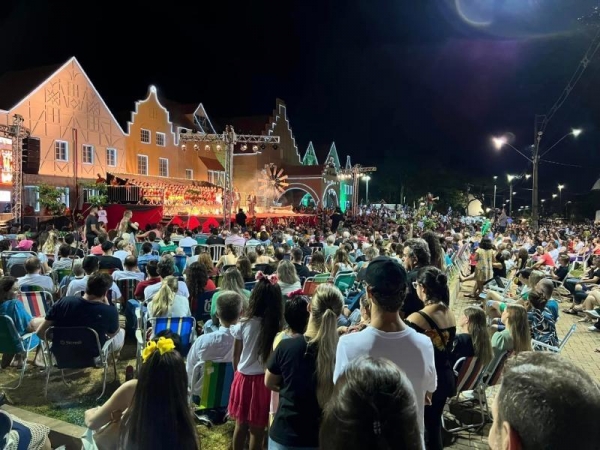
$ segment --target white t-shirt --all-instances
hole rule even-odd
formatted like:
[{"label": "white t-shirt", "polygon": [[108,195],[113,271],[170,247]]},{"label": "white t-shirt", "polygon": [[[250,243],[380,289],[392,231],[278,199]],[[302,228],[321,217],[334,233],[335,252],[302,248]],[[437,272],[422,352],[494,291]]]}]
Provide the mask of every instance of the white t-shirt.
[{"label": "white t-shirt", "polygon": [[435,391],[437,384],[433,346],[429,337],[418,333],[408,326],[404,331],[396,332],[383,332],[370,326],[358,333],[353,333],[340,337],[336,354],[336,361],[334,373],[334,383],[350,362],[358,357],[367,355],[373,357],[387,358],[403,370],[412,384],[416,395],[419,425],[423,437],[424,430],[424,404],[426,393]]},{"label": "white t-shirt", "polygon": [[[144,297],[146,302],[150,301],[152,298],[158,291],[162,285],[162,283],[158,283],[151,285],[147,286],[144,290]],[[181,281],[178,281],[178,289],[177,294],[186,298],[189,298],[189,291],[185,282]]]},{"label": "white t-shirt", "polygon": [[209,361],[218,363],[223,362],[233,362],[233,351],[234,339],[229,328],[220,326],[218,330],[201,336],[194,342],[187,356],[187,360],[186,364],[188,377],[188,385],[191,389],[192,395],[200,395],[202,386],[203,378],[204,362]]},{"label": "white t-shirt", "polygon": [[[65,296],[76,296],[83,295],[82,292],[85,292],[89,276],[86,275],[82,278],[74,278],[69,284]],[[115,282],[114,281],[110,289],[112,291],[112,295],[111,300],[114,302],[123,295]]]},{"label": "white t-shirt", "polygon": [[237,340],[243,340],[243,348],[237,370],[244,375],[255,375],[264,374],[265,368],[263,364],[259,361],[257,343],[260,331],[262,319],[254,317],[248,320],[244,320],[235,325],[230,328],[232,336]]},{"label": "white t-shirt", "polygon": [[187,236],[185,237],[179,241],[179,247],[190,247],[199,243],[194,239],[191,237]]},{"label": "white t-shirt", "polygon": [[19,287],[26,286],[37,286],[41,287],[46,291],[53,293],[55,290],[54,282],[52,278],[46,275],[38,274],[28,274],[24,276],[17,279],[18,285]]},{"label": "white t-shirt", "polygon": [[[191,315],[188,298],[180,295],[175,295],[173,302],[171,306],[168,310],[166,314],[159,316],[162,317],[187,317]],[[148,318],[153,318],[152,309],[153,300],[147,303]]]}]

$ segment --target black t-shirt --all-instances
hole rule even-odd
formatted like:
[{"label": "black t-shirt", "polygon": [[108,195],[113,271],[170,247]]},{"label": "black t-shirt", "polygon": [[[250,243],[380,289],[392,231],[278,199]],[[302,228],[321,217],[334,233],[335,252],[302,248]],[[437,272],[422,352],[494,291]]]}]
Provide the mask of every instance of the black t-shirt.
[{"label": "black t-shirt", "polygon": [[457,360],[463,357],[471,357],[475,356],[475,353],[471,336],[467,333],[462,333],[456,335],[454,342],[454,346],[452,352],[452,359],[451,363],[453,367]]},{"label": "black t-shirt", "polygon": [[93,328],[98,334],[100,340],[100,344],[103,345],[107,339],[107,335],[116,333],[119,328],[119,317],[116,307],[102,303],[86,301],[81,296],[69,296],[61,299],[51,307],[46,316],[46,320],[52,321],[54,326],[63,327],[80,326]]},{"label": "black t-shirt", "polygon": [[407,317],[414,313],[424,308],[424,304],[419,298],[416,291],[413,286],[412,282],[416,281],[418,272],[420,268],[416,268],[407,273],[407,279],[408,287],[404,301],[401,310],[404,314],[404,317]]},{"label": "black t-shirt", "polygon": [[316,360],[317,350],[315,346],[308,347],[306,339],[302,336],[282,340],[269,359],[267,368],[271,374],[282,376],[282,384],[279,396],[279,407],[270,430],[270,438],[281,445],[295,447],[318,447],[319,443],[318,439],[320,422],[322,412],[317,400]]},{"label": "black t-shirt", "polygon": [[99,269],[107,269],[124,270],[123,267],[122,261],[118,258],[111,255],[105,255],[98,257],[99,263]]},{"label": "black t-shirt", "polygon": [[331,217],[332,223],[331,229],[332,231],[336,231],[338,227],[340,222],[344,219],[344,216],[343,215],[338,213],[334,213]]},{"label": "black t-shirt", "polygon": [[297,273],[298,277],[301,277],[306,278],[311,276],[311,273],[307,266],[301,264],[295,263],[293,263]]},{"label": "black t-shirt", "polygon": [[208,237],[206,241],[206,245],[218,245],[216,244],[224,245],[225,242],[223,238],[222,238],[218,236],[212,235]]},{"label": "black t-shirt", "polygon": [[555,269],[554,274],[559,278],[557,279],[561,281],[565,278],[569,271],[569,266],[557,266]]},{"label": "black t-shirt", "polygon": [[86,237],[91,236],[96,236],[96,234],[91,230],[91,226],[94,225],[96,226],[96,231],[98,228],[98,220],[97,216],[93,214],[89,214],[85,222],[85,231]]}]

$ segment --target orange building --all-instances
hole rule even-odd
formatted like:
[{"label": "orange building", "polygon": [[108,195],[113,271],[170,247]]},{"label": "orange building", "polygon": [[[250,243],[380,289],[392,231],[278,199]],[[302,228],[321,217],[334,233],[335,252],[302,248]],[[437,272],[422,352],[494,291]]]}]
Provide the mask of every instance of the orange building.
[{"label": "orange building", "polygon": [[37,185],[42,183],[65,188],[64,203],[71,207],[84,199],[86,192],[80,186],[81,182],[90,182],[97,179],[97,174],[104,176],[107,170],[125,171],[125,133],[97,91],[75,57],[60,66],[49,66],[31,70],[5,73],[0,79],[0,122],[10,124],[15,113],[24,117],[24,126],[30,130],[32,136],[40,139],[39,173],[23,173],[23,207],[30,207],[36,212],[40,210],[37,198]]},{"label": "orange building", "polygon": [[199,151],[179,145],[179,133],[182,129],[189,130],[200,127],[204,118],[204,127],[208,128],[207,133],[215,133],[202,104],[194,108],[166,100],[160,100],[156,87],[150,86],[147,99],[136,102],[135,107],[127,124],[126,147],[127,158],[125,176],[131,178],[147,181],[156,176],[164,181],[168,179],[183,181],[219,179],[213,173],[223,172],[224,169],[213,152]]}]

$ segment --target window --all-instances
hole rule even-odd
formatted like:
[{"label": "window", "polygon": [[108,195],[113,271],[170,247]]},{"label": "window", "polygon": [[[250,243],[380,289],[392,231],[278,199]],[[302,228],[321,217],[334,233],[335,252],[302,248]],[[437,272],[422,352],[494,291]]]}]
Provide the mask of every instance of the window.
[{"label": "window", "polygon": [[185,172],[185,178],[188,180],[193,180],[193,170],[191,169],[186,169]]},{"label": "window", "polygon": [[68,161],[68,142],[64,141],[55,141],[55,160],[58,161]]},{"label": "window", "polygon": [[208,181],[213,184],[218,186],[223,187],[225,182],[225,172],[223,171],[216,171],[208,170]]},{"label": "window", "polygon": [[37,186],[24,186],[23,193],[23,206],[32,206],[35,212],[40,212],[39,197],[39,192]]},{"label": "window", "polygon": [[83,189],[83,193],[82,198],[78,207],[82,208],[83,204],[88,203],[91,197],[98,196],[100,195],[100,191],[99,189],[84,187]]},{"label": "window", "polygon": [[159,158],[159,176],[162,177],[167,177],[169,176],[168,163],[168,159],[164,158]]},{"label": "window", "polygon": [[346,195],[352,195],[353,193],[353,186],[351,185],[344,185],[344,190]]},{"label": "window", "polygon": [[141,129],[140,132],[140,138],[142,143],[148,143],[148,145],[151,141],[151,135],[149,130],[145,129]]},{"label": "window", "polygon": [[63,192],[59,198],[59,202],[65,204],[68,209],[70,205],[70,191],[68,187],[64,187],[66,188],[62,188]]},{"label": "window", "polygon": [[161,146],[165,146],[165,133],[157,132],[156,135],[156,145]]},{"label": "window", "polygon": [[148,157],[145,155],[138,155],[137,160],[137,169],[138,169],[137,173],[141,175],[148,175]]},{"label": "window", "polygon": [[90,145],[83,145],[82,150],[82,162],[85,164],[93,164],[94,160],[94,147]]},{"label": "window", "polygon": [[117,165],[117,150],[114,148],[107,148],[106,153],[106,162],[107,166],[116,167]]}]

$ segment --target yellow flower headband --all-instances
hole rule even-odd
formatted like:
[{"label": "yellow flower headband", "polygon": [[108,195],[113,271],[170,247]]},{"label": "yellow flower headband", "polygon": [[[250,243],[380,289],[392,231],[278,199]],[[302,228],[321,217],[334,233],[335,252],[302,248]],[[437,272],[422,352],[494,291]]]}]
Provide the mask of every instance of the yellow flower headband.
[{"label": "yellow flower headband", "polygon": [[142,357],[144,364],[148,358],[154,354],[157,348],[161,355],[173,351],[175,347],[174,341],[170,338],[160,337],[157,342],[153,340],[147,343],[147,345],[142,352]]}]

